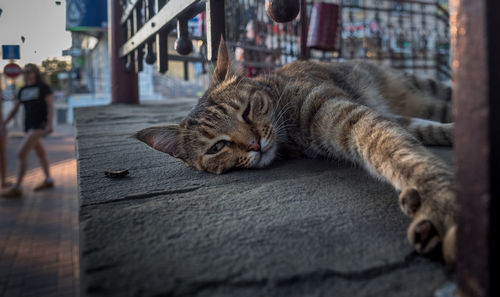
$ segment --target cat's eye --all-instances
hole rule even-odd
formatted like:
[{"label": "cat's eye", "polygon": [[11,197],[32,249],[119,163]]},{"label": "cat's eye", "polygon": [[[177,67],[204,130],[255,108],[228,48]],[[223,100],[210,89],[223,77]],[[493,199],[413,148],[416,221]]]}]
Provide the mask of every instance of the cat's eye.
[{"label": "cat's eye", "polygon": [[251,109],[250,103],[249,103],[243,113],[242,116],[244,120],[247,124],[250,124],[251,123],[248,117]]},{"label": "cat's eye", "polygon": [[221,141],[220,141],[215,144],[208,150],[206,154],[215,154],[219,152],[226,146],[228,142],[223,140]]}]

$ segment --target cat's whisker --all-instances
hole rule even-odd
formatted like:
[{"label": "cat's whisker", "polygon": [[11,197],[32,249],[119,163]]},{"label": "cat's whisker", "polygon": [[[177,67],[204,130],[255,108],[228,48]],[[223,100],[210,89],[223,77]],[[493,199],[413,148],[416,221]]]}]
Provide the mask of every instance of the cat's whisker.
[{"label": "cat's whisker", "polygon": [[293,124],[282,123],[277,125],[276,124],[276,129],[280,134],[281,132],[286,133],[288,129],[289,128],[296,126]]},{"label": "cat's whisker", "polygon": [[280,110],[279,114],[278,114],[277,118],[274,119],[275,121],[279,123],[281,122],[283,118],[286,114],[293,106],[290,105],[292,104],[287,104],[284,109]]},{"label": "cat's whisker", "polygon": [[281,101],[283,97],[284,93],[284,88],[281,92],[279,97],[277,101],[275,107],[274,105],[274,110],[276,110],[280,108]]},{"label": "cat's whisker", "polygon": [[285,137],[287,136],[287,132],[288,128],[295,126],[296,125],[291,124],[285,125],[287,124],[283,123],[278,125],[275,127],[275,132],[277,136],[281,137]]},{"label": "cat's whisker", "polygon": [[278,99],[278,100],[273,109],[272,116],[274,116],[278,110],[278,114],[282,113],[287,106],[287,105],[291,103],[289,102],[282,107],[280,106],[282,98],[283,98],[283,92]]}]

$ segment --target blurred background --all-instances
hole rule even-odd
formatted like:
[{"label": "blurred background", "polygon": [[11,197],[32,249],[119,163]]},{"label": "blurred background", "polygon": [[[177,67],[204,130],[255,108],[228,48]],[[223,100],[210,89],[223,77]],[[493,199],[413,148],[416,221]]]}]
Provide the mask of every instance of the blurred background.
[{"label": "blurred background", "polygon": [[[445,80],[450,79],[450,46],[447,1],[386,1],[382,0],[306,1],[307,16],[310,24],[305,37],[301,31],[300,18],[288,23],[277,23],[270,19],[265,11],[264,0],[239,0],[225,2],[226,39],[237,60],[245,67],[246,76],[255,76],[299,58],[326,60],[368,59],[413,73]],[[24,0],[15,1],[0,0],[3,12],[0,16],[1,35],[0,44],[11,44],[20,46],[20,59],[16,62],[21,66],[30,62],[40,65],[46,80],[55,92],[57,124],[71,123],[74,106],[109,104],[111,88],[107,17],[107,1],[83,0],[53,1],[49,0],[32,1]],[[193,44],[193,51],[185,56],[177,55],[174,46],[177,35],[175,28],[168,35],[168,54],[179,59],[170,59],[167,72],[162,74],[155,70],[155,66],[144,63],[138,78],[140,101],[165,100],[181,97],[199,97],[208,84],[212,65],[206,61],[206,34],[205,13],[201,13],[188,21],[189,34]],[[13,80],[2,75],[0,85],[3,91],[4,113],[8,112],[15,90],[22,86],[22,75]],[[337,4],[342,9],[333,12],[323,7],[315,12],[315,4]],[[316,25],[323,19],[330,18],[337,27],[320,28]],[[336,31],[334,37],[324,42],[324,35],[330,34],[332,30]],[[306,43],[307,53],[301,53],[301,42]],[[10,60],[1,60],[0,65],[1,70]],[[12,125],[19,125],[22,113]]]}]

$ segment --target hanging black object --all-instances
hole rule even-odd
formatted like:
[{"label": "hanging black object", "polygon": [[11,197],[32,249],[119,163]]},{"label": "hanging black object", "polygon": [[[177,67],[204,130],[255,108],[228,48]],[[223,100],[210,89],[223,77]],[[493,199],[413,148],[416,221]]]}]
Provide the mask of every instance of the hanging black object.
[{"label": "hanging black object", "polygon": [[266,0],[265,5],[268,16],[276,22],[283,23],[290,22],[296,18],[300,10],[300,0]]},{"label": "hanging black object", "polygon": [[337,34],[338,30],[339,7],[337,4],[327,3],[315,3],[312,9],[307,41],[307,46],[311,48],[326,51],[332,51],[336,49]]},{"label": "hanging black object", "polygon": [[174,44],[174,47],[177,52],[181,55],[186,55],[190,54],[193,50],[193,46],[192,42],[189,38],[188,24],[188,20],[186,19],[178,19],[177,24],[177,38]]}]

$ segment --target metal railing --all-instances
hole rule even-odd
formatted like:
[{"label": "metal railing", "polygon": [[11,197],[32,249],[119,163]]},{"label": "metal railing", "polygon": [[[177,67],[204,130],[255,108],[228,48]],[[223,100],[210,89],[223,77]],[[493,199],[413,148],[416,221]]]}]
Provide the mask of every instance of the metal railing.
[{"label": "metal railing", "polygon": [[[432,76],[442,79],[450,79],[449,52],[449,36],[448,13],[438,1],[400,0],[342,0],[336,1],[340,8],[337,44],[335,51],[320,51],[307,48],[307,25],[313,5],[312,1],[301,0],[303,9],[301,17],[287,23],[276,23],[266,14],[264,0],[206,0],[129,0],[122,3],[122,13],[120,22],[126,39],[119,52],[120,57],[125,60],[126,68],[131,71],[141,71],[143,62],[151,64],[156,62],[159,73],[165,73],[168,69],[168,61],[199,62],[215,61],[220,35],[225,34],[228,45],[234,50],[236,57],[246,69],[249,76],[254,76],[290,62],[298,58],[324,60],[367,59],[410,72]],[[201,12],[206,12],[206,21],[202,18],[200,36],[189,36],[187,21]],[[192,39],[201,40],[207,51],[195,56],[189,55],[193,50]],[[178,55],[168,54],[168,35],[175,31],[177,36],[175,45]]]},{"label": "metal railing", "polygon": [[[298,19],[284,24],[274,22],[266,13],[264,7],[265,0],[239,0],[226,2],[226,18],[228,25],[226,29],[227,39],[235,50],[237,59],[241,59],[243,65],[247,67],[249,76],[290,62],[298,58],[306,58],[318,60],[339,60],[362,59],[373,61],[410,72],[415,72],[445,79],[450,78],[449,55],[450,40],[448,22],[449,16],[447,11],[438,1],[394,0],[341,0],[334,2],[340,6],[336,51],[320,51],[307,48],[307,30],[302,30],[302,20]],[[313,2],[303,0],[307,11],[305,21],[311,17]]]},{"label": "metal railing", "polygon": [[346,59],[360,58],[374,60],[388,64],[392,67],[414,72],[426,72],[433,71],[437,78],[449,78],[451,74],[449,63],[450,47],[449,24],[449,14],[438,1],[419,1],[415,0],[397,1],[380,0],[364,1],[344,1],[342,3],[342,44],[339,56]]},{"label": "metal railing", "polygon": [[[159,72],[164,73],[168,70],[168,61],[200,62],[205,60],[212,61],[216,59],[218,46],[221,36],[225,31],[224,8],[224,0],[208,0],[204,1],[196,0],[129,0],[122,2],[122,13],[120,21],[126,40],[119,50],[120,57],[126,61],[126,69],[133,71],[142,71],[143,60],[149,64],[156,63]],[[206,12],[208,21],[206,25],[205,37],[197,37],[206,40],[207,51],[206,57],[196,56],[186,56],[191,53],[193,48],[187,25],[188,20],[202,12]],[[175,48],[180,55],[169,55],[168,50],[168,34],[174,30],[178,33],[175,43]]]}]

